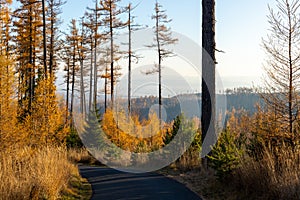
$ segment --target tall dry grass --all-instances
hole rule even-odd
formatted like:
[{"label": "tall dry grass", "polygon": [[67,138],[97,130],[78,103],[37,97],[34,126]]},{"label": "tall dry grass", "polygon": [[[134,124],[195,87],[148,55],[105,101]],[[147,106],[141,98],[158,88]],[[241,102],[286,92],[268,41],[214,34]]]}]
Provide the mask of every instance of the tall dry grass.
[{"label": "tall dry grass", "polygon": [[243,162],[241,167],[237,169],[236,173],[232,176],[235,176],[234,179],[241,190],[245,195],[244,199],[259,199],[257,198],[266,199],[300,199],[300,149],[293,149],[290,147],[283,145],[282,147],[270,150],[269,148],[264,148],[261,159],[248,158]]},{"label": "tall dry grass", "polygon": [[79,175],[77,167],[69,161],[66,149],[61,147],[48,147],[34,148],[30,147],[16,148],[18,147],[0,152],[0,199],[7,200],[24,199],[55,199],[59,198],[61,193],[67,187],[70,177],[75,174]]}]

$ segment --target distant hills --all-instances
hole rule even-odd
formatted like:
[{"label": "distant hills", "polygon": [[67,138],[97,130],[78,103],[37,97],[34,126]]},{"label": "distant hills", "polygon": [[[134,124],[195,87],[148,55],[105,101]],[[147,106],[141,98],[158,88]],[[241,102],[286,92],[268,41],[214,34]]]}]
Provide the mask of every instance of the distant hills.
[{"label": "distant hills", "polygon": [[[201,113],[201,94],[183,94],[168,98],[163,98],[163,109],[164,107],[163,116],[164,120],[168,122],[171,121],[182,112],[189,117],[200,117]],[[250,115],[256,112],[256,105],[258,104],[262,105],[263,102],[258,93],[248,92],[227,92],[227,94],[217,94],[217,111],[220,104],[224,104],[227,111],[231,111],[233,109],[238,110],[242,109],[249,113]],[[132,112],[139,115],[140,120],[147,119],[149,114],[150,110],[158,112],[158,98],[153,96],[144,96],[146,97],[133,98],[131,103],[132,105]],[[120,107],[127,108],[127,101],[124,99],[118,101],[118,105],[120,109]],[[104,105],[100,105],[100,112],[103,113],[104,109],[103,110]],[[165,115],[167,112],[167,116]]]}]

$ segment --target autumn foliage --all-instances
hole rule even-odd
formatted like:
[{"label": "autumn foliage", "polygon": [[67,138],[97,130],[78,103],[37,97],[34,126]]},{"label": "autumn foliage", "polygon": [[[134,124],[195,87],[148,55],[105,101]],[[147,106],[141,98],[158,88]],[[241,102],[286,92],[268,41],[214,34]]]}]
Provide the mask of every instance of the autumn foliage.
[{"label": "autumn foliage", "polygon": [[160,148],[164,145],[164,139],[166,135],[166,130],[168,130],[168,126],[161,130],[159,127],[159,119],[155,113],[150,114],[149,119],[141,122],[139,121],[139,117],[136,115],[129,119],[124,112],[119,112],[117,113],[111,110],[107,110],[107,111],[104,115],[102,123],[103,130],[109,139],[115,144],[125,150],[138,153],[145,152],[150,152],[156,150]]}]

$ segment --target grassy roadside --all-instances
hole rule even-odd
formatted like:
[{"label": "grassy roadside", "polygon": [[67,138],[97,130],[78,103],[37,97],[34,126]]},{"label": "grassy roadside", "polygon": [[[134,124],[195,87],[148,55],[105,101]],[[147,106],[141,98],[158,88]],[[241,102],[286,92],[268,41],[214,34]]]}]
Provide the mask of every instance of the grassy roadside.
[{"label": "grassy roadside", "polygon": [[90,184],[85,179],[81,178],[76,163],[70,159],[67,149],[63,147],[54,147],[50,146],[40,147],[23,147],[17,146],[1,151],[0,152],[0,178],[1,182],[0,187],[0,200],[45,199],[53,200],[56,199],[90,199],[92,191]]},{"label": "grassy roadside", "polygon": [[214,174],[215,174],[214,170],[210,169],[202,169],[200,166],[199,168],[187,171],[182,171],[177,169],[171,165],[157,172],[167,177],[175,180],[183,184],[192,191],[199,195],[203,200],[220,200],[229,199],[227,200],[241,199],[240,193],[238,193],[236,189],[230,184],[230,182],[226,185],[219,182]]},{"label": "grassy roadside", "polygon": [[65,200],[73,200],[77,199],[84,200],[88,200],[91,198],[92,194],[92,190],[91,186],[87,180],[87,179],[81,177],[77,175],[76,176],[72,176],[69,181],[68,187],[62,192],[62,195],[60,199]]}]

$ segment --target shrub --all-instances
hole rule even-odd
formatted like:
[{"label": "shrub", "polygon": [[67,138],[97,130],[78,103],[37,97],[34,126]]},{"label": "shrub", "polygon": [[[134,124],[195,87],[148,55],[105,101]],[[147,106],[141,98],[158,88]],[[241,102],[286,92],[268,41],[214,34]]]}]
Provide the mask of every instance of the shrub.
[{"label": "shrub", "polygon": [[233,134],[229,131],[228,130],[223,132],[222,132],[218,140],[216,145],[212,148],[211,155],[208,156],[209,161],[209,165],[214,169],[216,170],[216,174],[220,179],[224,178],[229,174],[231,173],[233,169],[237,168],[239,165],[244,151],[242,147],[243,146],[241,146],[237,144],[237,140]]}]

